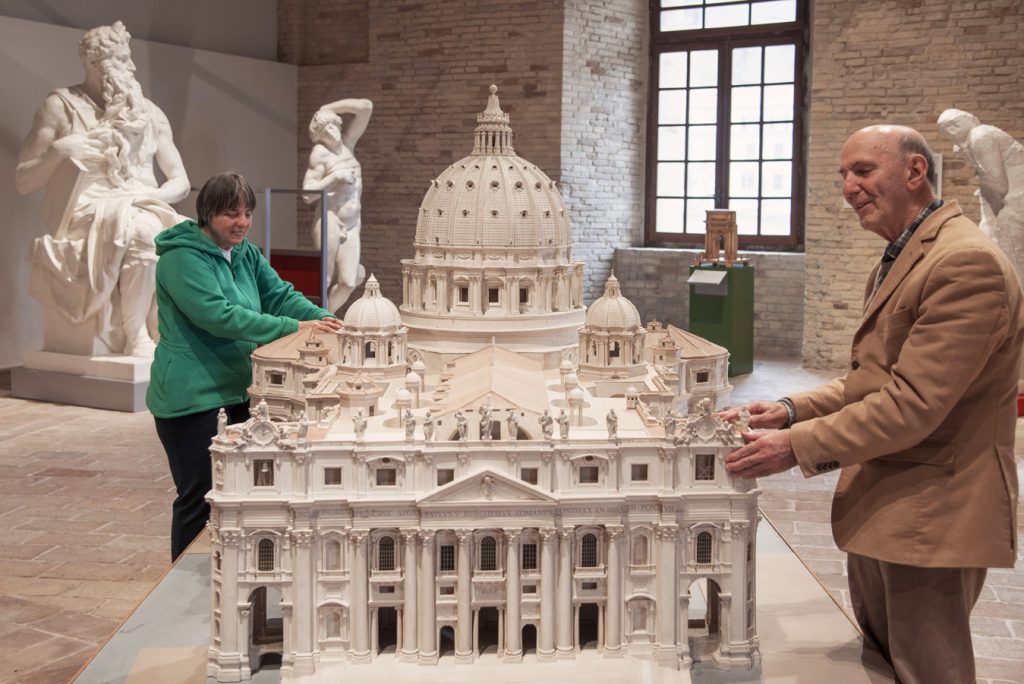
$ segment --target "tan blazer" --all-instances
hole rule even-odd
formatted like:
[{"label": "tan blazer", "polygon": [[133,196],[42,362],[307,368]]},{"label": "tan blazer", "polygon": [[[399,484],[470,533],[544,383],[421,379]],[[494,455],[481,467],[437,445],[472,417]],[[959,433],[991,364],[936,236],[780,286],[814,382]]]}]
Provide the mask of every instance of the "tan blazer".
[{"label": "tan blazer", "polygon": [[875,274],[868,279],[863,317],[852,342],[850,369],[845,376],[815,390],[792,396],[798,418],[790,433],[796,458],[805,477],[843,467],[833,500],[832,527],[839,548],[892,563],[929,567],[1011,567],[1017,554],[1015,522],[1018,488],[1013,452],[1017,387],[1024,334],[1021,287],[1007,258],[962,212],[956,201],[949,201],[927,218],[910,239],[873,298],[870,294]]}]

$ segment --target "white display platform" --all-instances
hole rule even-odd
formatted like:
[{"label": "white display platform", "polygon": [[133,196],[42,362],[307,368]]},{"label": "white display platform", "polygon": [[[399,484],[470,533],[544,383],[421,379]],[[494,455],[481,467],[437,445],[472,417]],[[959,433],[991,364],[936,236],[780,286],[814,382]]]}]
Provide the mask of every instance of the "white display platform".
[{"label": "white display platform", "polygon": [[[605,659],[595,651],[584,651],[571,661],[536,663],[529,654],[521,664],[499,663],[493,654],[483,654],[471,665],[425,667],[397,662],[387,654],[369,664],[349,665],[325,672],[321,677],[290,680],[305,683],[336,681],[348,677],[363,684],[403,681],[448,683],[488,681],[493,683],[586,682],[629,682],[715,684],[786,684],[831,682],[875,684],[894,681],[891,671],[873,652],[862,658],[862,636],[766,520],[758,526],[757,548],[758,620],[762,666],[747,672],[724,672],[700,663],[691,671],[665,670],[631,658]],[[205,536],[186,553],[76,678],[76,684],[198,684],[205,682],[206,652],[210,636],[210,558]],[[254,674],[250,682],[280,682],[280,671],[266,668]]]},{"label": "white display platform", "polygon": [[126,356],[99,356],[89,357],[42,351],[30,351],[23,356],[24,366],[12,369],[12,395],[17,398],[45,401],[129,412],[145,411],[145,395],[149,385],[150,359]]}]

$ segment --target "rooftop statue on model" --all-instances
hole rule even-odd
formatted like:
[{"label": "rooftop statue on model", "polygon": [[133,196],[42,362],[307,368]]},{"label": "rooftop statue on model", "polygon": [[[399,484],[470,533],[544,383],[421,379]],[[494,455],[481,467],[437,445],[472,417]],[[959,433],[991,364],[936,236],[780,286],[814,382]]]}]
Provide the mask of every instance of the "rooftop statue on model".
[{"label": "rooftop statue on model", "polygon": [[[355,145],[367,128],[372,111],[372,102],[366,99],[344,99],[320,107],[313,116],[309,126],[310,139],[314,142],[302,188],[307,191],[327,191],[328,204],[325,213],[327,217],[328,283],[328,310],[338,312],[343,306],[352,292],[365,278],[365,271],[360,263],[361,197],[363,184],[361,167],[354,154]],[[314,244],[320,250],[322,243],[321,217],[312,226],[311,236]],[[320,195],[304,195],[308,202],[316,201]]]},{"label": "rooftop statue on model", "polygon": [[[155,235],[182,219],[169,205],[187,197],[190,185],[165,114],[142,94],[130,53],[130,35],[120,21],[88,31],[80,42],[79,52],[86,75],[83,83],[52,91],[38,110],[21,152],[16,172],[17,192],[27,194],[45,188],[42,210],[49,234],[34,240],[30,292],[46,306],[44,351],[89,356],[111,354],[152,357],[155,345],[150,330],[155,331]],[[167,180],[158,184],[154,163]]]},{"label": "rooftop statue on model", "polygon": [[[458,214],[451,224],[420,218],[416,257],[404,264],[405,287],[401,315],[371,275],[338,334],[296,333],[255,351],[250,396],[259,409],[250,421],[228,428],[213,441],[214,487],[210,493],[214,599],[208,673],[220,681],[245,680],[267,655],[280,656],[282,677],[372,678],[374,671],[335,672],[354,663],[510,663],[519,678],[547,682],[560,677],[545,661],[568,659],[616,681],[674,681],[696,659],[727,669],[750,669],[760,661],[755,627],[757,488],[751,480],[731,480],[721,462],[741,437],[710,410],[728,396],[727,351],[675,328],[643,323],[613,276],[588,311],[575,305],[582,264],[570,260],[571,237],[557,190],[528,162],[511,154],[511,130],[493,87],[487,109],[480,117],[474,154],[445,171],[424,197],[424,208]],[[672,414],[675,428],[666,435],[663,420]],[[437,253],[464,255],[452,264]]]}]

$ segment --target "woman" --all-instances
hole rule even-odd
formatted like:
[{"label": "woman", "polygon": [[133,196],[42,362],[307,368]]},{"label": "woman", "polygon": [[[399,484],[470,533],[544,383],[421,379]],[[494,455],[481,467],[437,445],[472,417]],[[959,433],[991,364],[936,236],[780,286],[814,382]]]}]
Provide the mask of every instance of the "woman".
[{"label": "woman", "polygon": [[256,203],[254,192],[242,175],[230,171],[210,178],[201,188],[196,203],[198,221],[186,220],[156,236],[156,253],[160,256],[156,272],[160,340],[155,353],[146,401],[166,452],[178,495],[173,504],[171,543],[175,560],[204,528],[210,512],[204,497],[211,487],[210,441],[217,432],[217,414],[224,407],[232,424],[249,418],[247,389],[251,383],[251,354],[256,347],[303,328],[325,333],[339,330],[342,324],[328,312],[316,306],[279,277],[255,246],[245,239]]}]

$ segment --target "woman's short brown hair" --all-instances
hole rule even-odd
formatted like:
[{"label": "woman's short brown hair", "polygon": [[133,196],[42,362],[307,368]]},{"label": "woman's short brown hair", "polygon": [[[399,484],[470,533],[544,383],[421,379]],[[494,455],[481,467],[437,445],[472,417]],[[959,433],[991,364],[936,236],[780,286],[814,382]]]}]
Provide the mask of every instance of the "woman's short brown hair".
[{"label": "woman's short brown hair", "polygon": [[209,178],[203,185],[196,198],[196,212],[199,226],[207,226],[214,215],[230,210],[242,204],[250,211],[255,210],[256,206],[255,194],[252,188],[242,175],[233,171],[228,171]]}]

